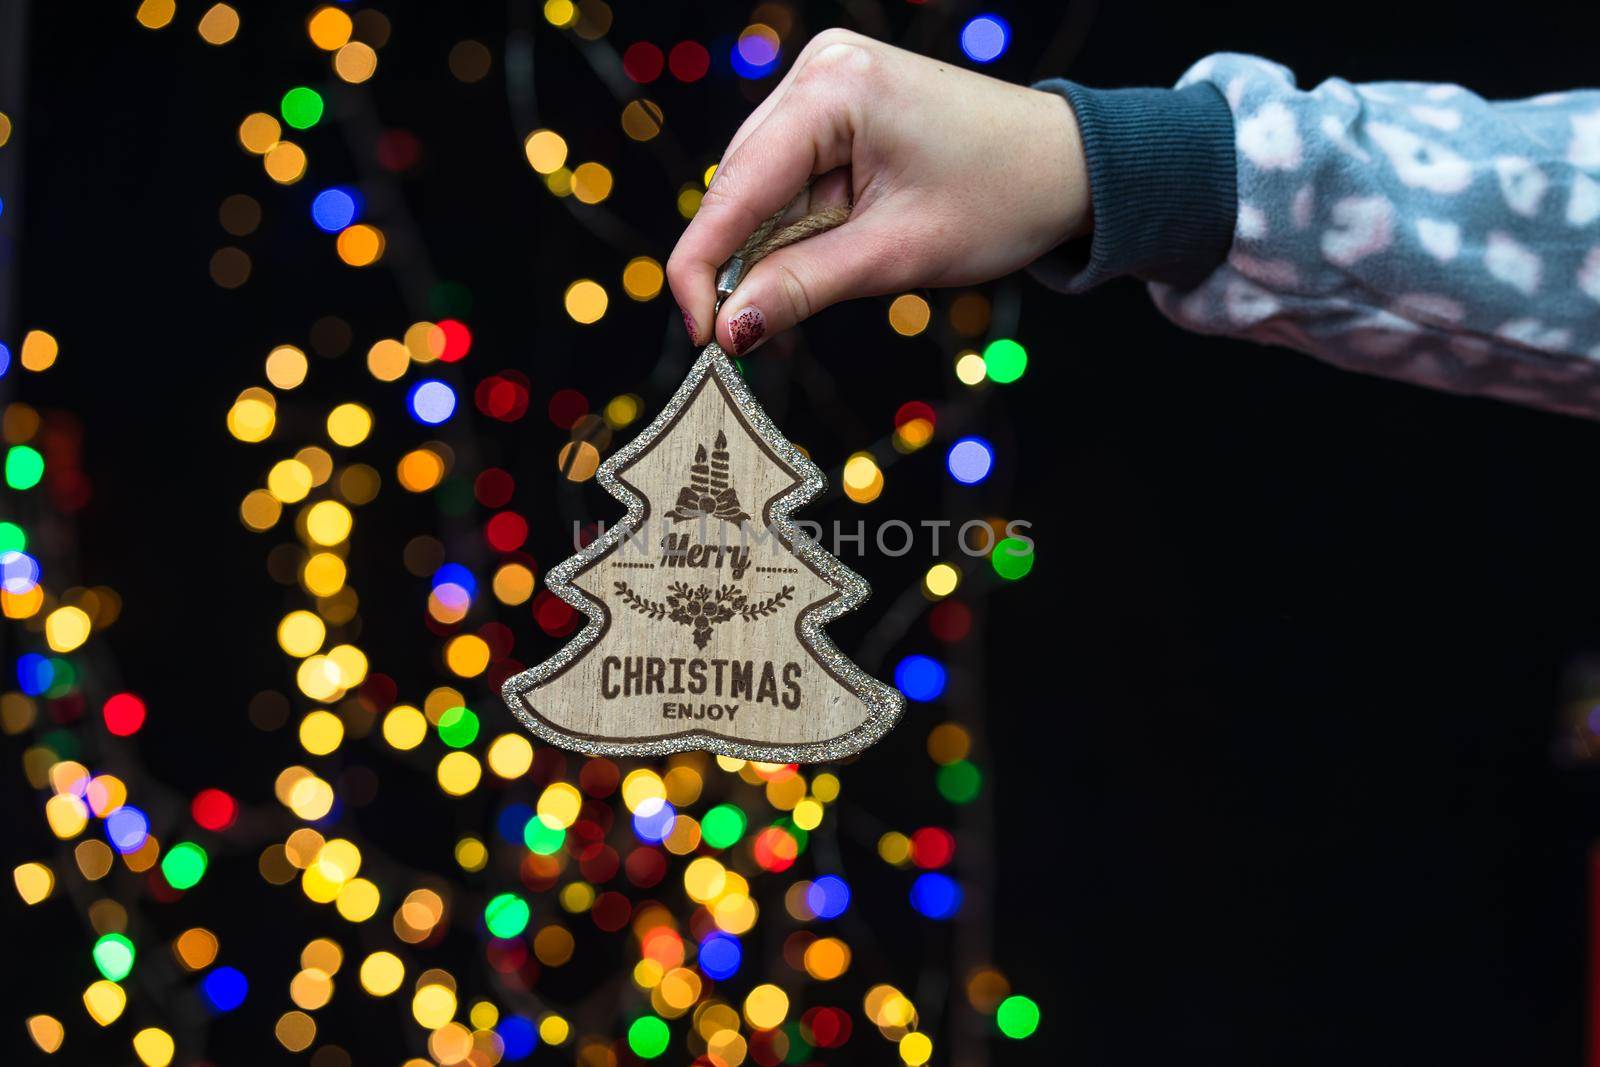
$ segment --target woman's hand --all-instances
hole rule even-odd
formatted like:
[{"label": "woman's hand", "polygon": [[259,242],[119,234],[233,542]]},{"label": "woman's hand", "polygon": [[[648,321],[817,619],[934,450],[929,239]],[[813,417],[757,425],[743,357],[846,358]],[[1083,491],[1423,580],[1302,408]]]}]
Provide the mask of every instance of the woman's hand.
[{"label": "woman's hand", "polygon": [[[671,254],[666,274],[695,344],[715,339],[730,352],[742,355],[767,338],[841,299],[901,291],[912,287],[972,284],[1014,271],[1088,227],[1088,192],[1082,151],[1072,110],[1061,97],[993,79],[841,30],[827,30],[808,44],[778,87],[748,117],[730,143],[698,211]],[[715,272],[761,222],[790,202],[814,178],[809,198],[795,213],[849,201],[855,206],[846,224],[769,255],[754,266],[713,320]]]}]

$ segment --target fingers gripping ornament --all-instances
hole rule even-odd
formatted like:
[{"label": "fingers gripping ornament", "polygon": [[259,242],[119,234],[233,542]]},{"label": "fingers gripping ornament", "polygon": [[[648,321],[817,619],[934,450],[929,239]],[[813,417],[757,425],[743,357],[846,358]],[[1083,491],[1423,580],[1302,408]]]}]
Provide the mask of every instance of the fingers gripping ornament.
[{"label": "fingers gripping ornament", "polygon": [[[790,517],[826,485],[822,471],[778,431],[723,350],[715,342],[702,349],[681,386],[647,428],[599,467],[597,480],[628,509],[625,519],[546,575],[548,589],[588,617],[585,627],[550,660],[506,680],[502,696],[521,721],[546,742],[597,755],[655,755],[694,749],[767,762],[818,762],[857,753],[878,739],[899,719],[905,703],[900,693],[865,673],[835,646],[822,627],[860,604],[871,592],[865,581],[798,529]],[[826,209],[781,229],[770,219],[725,267],[718,279],[719,299],[725,299],[748,267],[770,251],[845,221],[849,208]]]}]

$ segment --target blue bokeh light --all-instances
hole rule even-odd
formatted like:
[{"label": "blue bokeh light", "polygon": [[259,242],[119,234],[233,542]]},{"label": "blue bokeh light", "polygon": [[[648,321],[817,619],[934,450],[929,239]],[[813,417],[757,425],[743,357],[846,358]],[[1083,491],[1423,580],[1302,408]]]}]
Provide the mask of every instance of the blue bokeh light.
[{"label": "blue bokeh light", "polygon": [[739,970],[742,960],[742,949],[739,940],[732,935],[720,931],[709,935],[700,943],[698,958],[699,967],[707,977],[720,981],[733,977]]},{"label": "blue bokeh light", "polygon": [[936,872],[928,872],[919,876],[913,884],[910,893],[910,903],[917,912],[931,919],[946,920],[952,918],[960,909],[964,896],[959,885],[949,876]]},{"label": "blue bokeh light", "polygon": [[3,377],[9,370],[11,363],[11,353],[8,347],[4,343],[0,343],[0,377]]},{"label": "blue bokeh light", "polygon": [[824,875],[814,880],[807,890],[807,906],[819,919],[832,919],[842,915],[849,906],[851,894],[848,884],[840,877],[833,875]]},{"label": "blue bokeh light", "polygon": [[359,217],[362,205],[359,193],[347,187],[335,186],[318,193],[311,203],[311,217],[317,227],[327,233],[337,233],[352,224]]},{"label": "blue bokeh light", "polygon": [[989,63],[999,58],[1006,50],[1009,44],[1011,33],[1008,23],[998,15],[984,14],[971,19],[963,26],[960,36],[960,46],[969,59],[978,63]]},{"label": "blue bokeh light", "polygon": [[145,814],[139,809],[130,805],[125,805],[105,816],[104,829],[108,840],[120,853],[125,855],[138,851],[148,839],[149,823]]},{"label": "blue bokeh light", "polygon": [[947,455],[947,467],[952,477],[963,484],[975,484],[981,482],[991,473],[994,462],[993,447],[981,437],[969,436],[960,439],[953,444]]},{"label": "blue bokeh light", "polygon": [[505,840],[514,844],[522,844],[525,825],[534,815],[534,810],[527,804],[515,802],[506,806],[499,814],[496,824],[497,833]]},{"label": "blue bokeh light", "polygon": [[414,384],[407,397],[408,406],[414,418],[427,425],[437,425],[449,419],[455,412],[457,405],[456,393],[447,383],[436,379],[424,379]]},{"label": "blue bokeh light", "polygon": [[206,975],[201,984],[202,991],[214,1010],[221,1012],[231,1011],[239,1007],[245,1000],[248,990],[248,981],[242,972],[232,966],[222,966],[216,968]]},{"label": "blue bokeh light", "polygon": [[527,1016],[511,1015],[502,1019],[495,1029],[503,1045],[503,1060],[517,1060],[524,1059],[532,1053],[538,1044],[538,1033],[535,1024]]},{"label": "blue bokeh light", "polygon": [[930,657],[921,654],[905,657],[894,669],[895,686],[910,700],[924,702],[935,700],[944,692],[947,682],[947,672],[943,665]]},{"label": "blue bokeh light", "polygon": [[633,821],[635,833],[641,840],[652,843],[659,843],[671,834],[677,815],[672,805],[663,799],[651,796],[640,803],[634,814]]},{"label": "blue bokeh light", "polygon": [[437,569],[432,576],[431,585],[434,589],[447,584],[458,586],[470,596],[475,596],[477,591],[477,582],[470,569],[460,563],[446,563]]},{"label": "blue bokeh light", "polygon": [[742,78],[753,80],[762,78],[772,73],[778,65],[781,53],[779,46],[763,34],[747,32],[741,35],[729,50],[730,63],[735,73]]},{"label": "blue bokeh light", "polygon": [[41,571],[38,561],[23,551],[11,550],[0,555],[0,587],[6,592],[16,595],[27,594],[38,584]]},{"label": "blue bokeh light", "polygon": [[34,653],[27,653],[17,658],[16,665],[16,672],[19,688],[28,696],[37,696],[46,692],[54,681],[55,670],[50,661],[44,656]]}]

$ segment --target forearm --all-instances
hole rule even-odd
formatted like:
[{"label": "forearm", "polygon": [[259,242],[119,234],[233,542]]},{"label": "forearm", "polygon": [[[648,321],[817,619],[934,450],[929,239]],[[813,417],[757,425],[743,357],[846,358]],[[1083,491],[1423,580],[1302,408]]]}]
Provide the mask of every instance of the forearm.
[{"label": "forearm", "polygon": [[[1600,418],[1600,184],[1600,92],[1571,93],[1524,102],[1491,104],[1461,88],[1408,83],[1361,86],[1331,80],[1311,91],[1297,90],[1288,71],[1252,57],[1220,55],[1203,60],[1178,83],[1185,92],[1206,85],[1221,93],[1231,111],[1236,185],[1231,246],[1208,264],[1202,246],[1175,244],[1183,268],[1202,276],[1189,282],[1168,266],[1119,269],[1119,248],[1094,251],[1075,274],[1063,278],[1058,260],[1039,268],[1046,282],[1073,289],[1115,272],[1145,277],[1162,312],[1188,328],[1294,347],[1354,370]],[[1114,167],[1096,189],[1094,159],[1089,164],[1094,209],[1135,187]],[[1190,137],[1179,123],[1144,130],[1145,139],[1181,143]],[[1215,145],[1215,130],[1202,130],[1199,138]]]}]

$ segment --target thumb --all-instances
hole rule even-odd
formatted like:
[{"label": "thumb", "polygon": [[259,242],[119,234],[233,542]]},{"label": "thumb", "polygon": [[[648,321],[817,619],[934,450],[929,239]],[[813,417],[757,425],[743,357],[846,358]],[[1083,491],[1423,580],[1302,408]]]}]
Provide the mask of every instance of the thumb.
[{"label": "thumb", "polygon": [[714,337],[725,350],[737,356],[745,355],[765,340],[837,302],[855,297],[878,295],[899,289],[907,267],[895,253],[895,240],[877,221],[858,214],[842,225],[773,252],[755,264],[718,312]]}]

